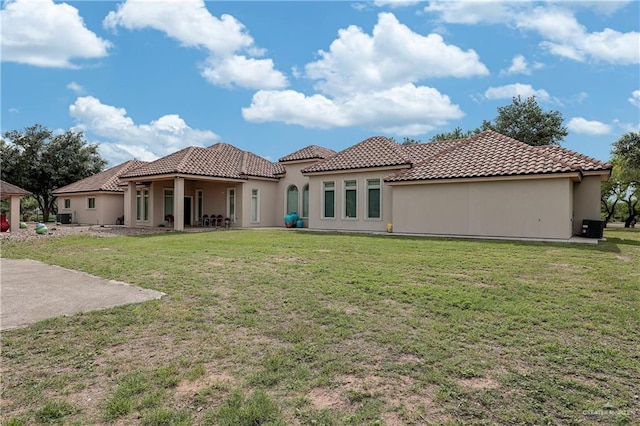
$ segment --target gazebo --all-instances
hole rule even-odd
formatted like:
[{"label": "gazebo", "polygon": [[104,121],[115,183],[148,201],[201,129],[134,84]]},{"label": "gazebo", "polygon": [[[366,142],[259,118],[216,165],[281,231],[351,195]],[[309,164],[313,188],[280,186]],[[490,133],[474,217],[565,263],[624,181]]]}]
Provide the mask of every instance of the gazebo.
[{"label": "gazebo", "polygon": [[[20,224],[20,202],[21,198],[30,194],[30,192],[10,183],[0,180],[0,199],[9,199],[10,203],[9,221],[10,229],[14,230],[19,228]],[[4,212],[2,212],[2,213],[4,217]]]}]

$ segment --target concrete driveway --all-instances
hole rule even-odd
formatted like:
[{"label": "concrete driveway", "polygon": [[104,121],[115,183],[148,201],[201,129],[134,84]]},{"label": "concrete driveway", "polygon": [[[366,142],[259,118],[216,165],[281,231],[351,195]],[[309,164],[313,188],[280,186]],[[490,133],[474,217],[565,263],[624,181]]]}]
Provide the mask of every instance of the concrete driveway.
[{"label": "concrete driveway", "polygon": [[141,288],[125,283],[96,277],[85,273],[46,264],[32,260],[2,259],[0,261],[0,330],[23,327],[48,318],[107,308],[126,304],[139,303],[160,298],[165,294],[157,291]]}]

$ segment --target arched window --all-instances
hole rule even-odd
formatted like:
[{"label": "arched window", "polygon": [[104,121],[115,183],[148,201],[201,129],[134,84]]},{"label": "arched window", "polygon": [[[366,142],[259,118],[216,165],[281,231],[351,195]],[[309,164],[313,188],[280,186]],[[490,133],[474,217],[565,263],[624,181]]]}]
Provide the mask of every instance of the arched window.
[{"label": "arched window", "polygon": [[293,212],[298,213],[298,188],[294,185],[290,185],[287,190],[287,209],[285,213],[291,213]]}]

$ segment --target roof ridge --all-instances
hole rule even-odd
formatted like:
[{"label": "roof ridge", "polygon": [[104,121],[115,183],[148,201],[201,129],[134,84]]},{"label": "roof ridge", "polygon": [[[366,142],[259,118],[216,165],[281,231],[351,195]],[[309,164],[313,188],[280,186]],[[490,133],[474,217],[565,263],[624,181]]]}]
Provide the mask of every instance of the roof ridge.
[{"label": "roof ridge", "polygon": [[184,151],[186,152],[184,154],[178,163],[176,167],[176,171],[180,170],[186,163],[189,158],[191,153],[193,152],[196,147],[192,146],[188,146]]},{"label": "roof ridge", "polygon": [[242,152],[242,156],[239,173],[241,175],[247,175],[247,162],[248,152],[243,150],[241,150]]}]

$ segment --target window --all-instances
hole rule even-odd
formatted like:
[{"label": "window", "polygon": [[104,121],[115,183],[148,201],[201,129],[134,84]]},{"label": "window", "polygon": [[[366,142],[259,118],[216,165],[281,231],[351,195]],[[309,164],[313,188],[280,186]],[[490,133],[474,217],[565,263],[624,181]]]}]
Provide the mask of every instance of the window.
[{"label": "window", "polygon": [[372,179],[367,181],[367,218],[374,219],[381,219],[381,206],[380,179]]},{"label": "window", "polygon": [[88,200],[88,209],[95,209],[96,207],[96,201],[95,197],[90,197],[86,200]]},{"label": "window", "polygon": [[141,191],[139,190],[137,191],[136,192],[136,218],[137,220],[141,220],[142,216],[142,208]]},{"label": "window", "polygon": [[203,190],[196,190],[196,218],[198,219],[202,218],[203,214]]},{"label": "window", "polygon": [[286,213],[294,213],[292,212],[298,213],[298,189],[295,185],[291,185],[287,190],[287,198]]},{"label": "window", "polygon": [[144,209],[143,216],[144,220],[147,221],[149,220],[149,193],[148,189],[145,189],[141,192],[143,192],[143,205]]},{"label": "window", "polygon": [[357,218],[357,182],[354,180],[344,181],[345,208],[344,215],[345,218]]},{"label": "window", "polygon": [[335,182],[323,182],[323,218],[335,218]]},{"label": "window", "polygon": [[233,222],[235,222],[235,188],[228,188],[227,193],[227,217]]},{"label": "window", "polygon": [[174,215],[174,210],[173,206],[174,202],[173,195],[173,189],[164,189],[164,216],[165,218],[170,215]]},{"label": "window", "polygon": [[257,189],[252,189],[251,196],[251,222],[259,222],[259,190]]},{"label": "window", "polygon": [[136,191],[136,219],[139,220],[145,220],[145,221],[149,220],[149,193],[148,189],[145,189]]},{"label": "window", "polygon": [[302,217],[304,218],[308,218],[309,216],[309,186],[307,183],[303,188],[303,196]]},{"label": "window", "polygon": [[71,199],[64,199],[64,208],[67,209],[71,208]]}]

